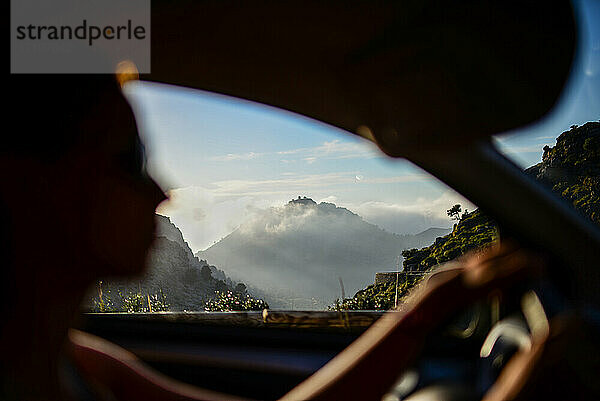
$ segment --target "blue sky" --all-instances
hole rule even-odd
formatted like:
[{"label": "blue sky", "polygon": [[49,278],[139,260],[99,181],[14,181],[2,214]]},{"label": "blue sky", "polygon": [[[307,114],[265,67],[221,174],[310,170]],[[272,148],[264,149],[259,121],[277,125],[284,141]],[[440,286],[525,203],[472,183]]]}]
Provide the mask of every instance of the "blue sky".
[{"label": "blue sky", "polygon": [[330,201],[359,213],[369,221],[395,232],[418,232],[433,226],[447,226],[451,223],[443,211],[456,202],[466,202],[432,178],[405,161],[388,159],[370,142],[327,125],[287,112],[257,104],[198,91],[146,83],[137,83],[126,88],[138,116],[141,133],[148,150],[150,172],[172,199],[159,207],[159,213],[169,216],[182,231],[193,250],[204,249],[232,231],[256,210],[282,205],[299,195],[311,197],[317,201]]},{"label": "blue sky", "polygon": [[[359,213],[366,220],[396,233],[415,233],[432,226],[447,227],[451,224],[444,211],[455,203],[460,203],[469,208],[473,206],[442,184],[405,161],[386,159],[371,143],[324,124],[287,112],[262,105],[204,92],[149,83],[130,83],[124,90],[134,107],[142,136],[148,151],[150,172],[172,199],[159,206],[158,212],[170,217],[181,230],[194,251],[204,249],[228,234],[257,210],[280,205],[299,195],[311,197],[317,201],[330,201]],[[524,167],[539,162],[543,145],[554,145],[556,136],[573,125],[600,119],[600,22],[600,5],[599,1],[577,2],[579,11],[584,17],[582,27],[582,45],[571,78],[559,103],[551,115],[531,126],[498,136],[496,142],[500,149]]]}]

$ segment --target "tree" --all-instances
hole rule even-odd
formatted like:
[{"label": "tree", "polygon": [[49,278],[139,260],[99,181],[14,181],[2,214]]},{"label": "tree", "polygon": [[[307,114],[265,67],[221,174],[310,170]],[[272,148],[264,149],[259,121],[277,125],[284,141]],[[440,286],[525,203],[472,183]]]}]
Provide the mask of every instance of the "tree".
[{"label": "tree", "polygon": [[212,272],[209,266],[207,265],[206,265],[202,267],[200,274],[202,280],[206,282],[210,281],[212,277]]},{"label": "tree", "polygon": [[158,293],[150,295],[150,293],[143,294],[141,290],[137,292],[130,292],[125,295],[120,292],[118,294],[121,299],[122,306],[121,310],[128,313],[140,313],[157,312],[168,311],[170,306],[167,301],[161,287]]},{"label": "tree", "polygon": [[243,295],[234,293],[227,290],[223,292],[217,291],[216,290],[214,298],[206,302],[204,307],[205,311],[219,311],[223,312],[228,311],[259,311],[270,308],[264,300],[260,299],[254,298],[247,294]]},{"label": "tree", "polygon": [[226,283],[222,280],[217,280],[215,287],[215,290],[222,293],[228,291],[228,288]]},{"label": "tree", "polygon": [[104,293],[102,289],[102,281],[98,281],[98,299],[93,300],[94,305],[93,310],[99,312],[111,312],[115,311],[115,306],[110,298],[110,294]]},{"label": "tree", "polygon": [[460,221],[460,214],[462,210],[461,206],[460,204],[456,204],[449,209],[447,211],[447,215],[454,220],[459,221]]},{"label": "tree", "polygon": [[240,282],[235,286],[234,293],[239,294],[245,294],[247,290],[247,288],[245,284]]}]

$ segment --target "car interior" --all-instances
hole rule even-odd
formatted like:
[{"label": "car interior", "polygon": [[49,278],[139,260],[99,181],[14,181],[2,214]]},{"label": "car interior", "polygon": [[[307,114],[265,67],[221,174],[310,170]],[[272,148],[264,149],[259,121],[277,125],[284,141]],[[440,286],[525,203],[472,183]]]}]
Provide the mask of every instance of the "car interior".
[{"label": "car interior", "polygon": [[[570,1],[536,2],[343,1],[183,1],[152,0],[152,73],[128,76],[150,84],[167,85],[249,101],[309,118],[374,144],[389,159],[405,159],[451,188],[495,220],[501,241],[527,249],[549,261],[542,275],[501,277],[484,289],[472,290],[466,284],[452,281],[461,261],[450,262],[434,270],[423,283],[421,305],[432,314],[421,320],[410,314],[403,337],[390,337],[365,347],[373,351],[372,355],[360,354],[366,333],[378,332],[390,315],[406,312],[330,310],[326,311],[292,311],[280,310],[186,313],[82,313],[76,328],[119,345],[162,374],[191,385],[249,399],[344,399],[405,400],[548,399],[570,392],[572,399],[592,399],[600,394],[597,379],[600,367],[596,356],[600,318],[600,228],[531,177],[499,150],[492,136],[530,125],[550,114],[562,95],[580,51],[580,17]],[[503,373],[514,367],[518,351],[531,348],[536,336],[555,324],[553,318],[575,331],[568,344],[578,344],[575,350],[565,346],[550,356],[543,354],[522,382]],[[575,367],[536,377],[536,368],[553,359],[577,362]],[[538,389],[503,397],[489,391],[503,384],[521,389],[533,386]],[[445,302],[434,290],[445,276],[453,283],[441,293],[453,302]],[[559,379],[564,391],[551,392]]]}]

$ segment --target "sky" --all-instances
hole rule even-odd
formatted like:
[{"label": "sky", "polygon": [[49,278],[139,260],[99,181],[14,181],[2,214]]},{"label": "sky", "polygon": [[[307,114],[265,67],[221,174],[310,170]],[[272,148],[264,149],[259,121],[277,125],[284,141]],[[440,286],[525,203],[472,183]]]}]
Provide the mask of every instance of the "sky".
[{"label": "sky", "polygon": [[[145,82],[132,82],[124,90],[134,109],[142,138],[147,148],[149,172],[171,198],[159,206],[157,212],[170,218],[180,229],[194,252],[207,248],[231,232],[262,209],[281,206],[294,197],[304,196],[346,207],[369,221],[389,231],[404,234],[417,233],[431,227],[449,227],[453,224],[446,214],[447,209],[458,202],[471,211],[474,206],[431,176],[404,160],[392,160],[385,157],[372,143],[333,127],[292,113],[263,105],[201,91]],[[555,145],[555,138],[572,125],[600,119],[600,1],[576,1],[577,10],[582,17],[581,44],[571,76],[562,96],[552,113],[536,124],[495,137],[495,141],[500,150],[524,168],[540,161],[543,145]]]}]

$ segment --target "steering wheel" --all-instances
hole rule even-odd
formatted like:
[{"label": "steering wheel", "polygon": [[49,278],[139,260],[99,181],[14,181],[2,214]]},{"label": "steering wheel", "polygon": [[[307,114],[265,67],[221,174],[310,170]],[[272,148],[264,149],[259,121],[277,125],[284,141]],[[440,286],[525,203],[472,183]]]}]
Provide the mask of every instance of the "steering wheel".
[{"label": "steering wheel", "polygon": [[[551,337],[551,326],[546,316],[542,303],[530,284],[540,280],[546,263],[542,256],[510,242],[505,242],[478,254],[473,254],[454,262],[452,266],[432,275],[400,311],[388,313],[376,322],[359,338],[322,368],[283,397],[282,400],[342,400],[349,399],[372,400],[453,400],[482,399],[492,401],[513,399],[525,391]],[[448,329],[448,322],[459,313],[499,296],[516,304],[519,313],[496,322],[492,321],[482,325],[487,333],[480,347],[480,357],[490,362],[489,370],[480,383],[478,391],[468,393],[455,384],[424,387],[415,392],[419,372],[414,370],[415,364],[431,344],[428,340],[442,328]],[[471,320],[463,330],[468,332],[473,324]]]}]

